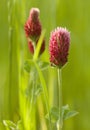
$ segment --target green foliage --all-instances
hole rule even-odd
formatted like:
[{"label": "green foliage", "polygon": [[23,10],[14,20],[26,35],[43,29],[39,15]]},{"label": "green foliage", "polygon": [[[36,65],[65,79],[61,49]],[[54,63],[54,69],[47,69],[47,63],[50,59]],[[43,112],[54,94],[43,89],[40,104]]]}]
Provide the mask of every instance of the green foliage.
[{"label": "green foliage", "polygon": [[47,120],[48,119],[49,121],[49,116],[50,114],[51,120],[52,123],[56,123],[58,121],[59,115],[59,109],[55,107],[54,107],[52,108],[51,108],[49,113],[45,116]]},{"label": "green foliage", "polygon": [[[40,62],[36,61],[38,62],[34,61],[34,59],[29,61],[28,59],[28,62],[25,62],[25,67],[24,67],[27,72],[29,72],[27,68],[30,68],[31,64],[33,63],[33,64],[37,71],[39,76],[42,87],[44,95],[44,98],[46,99],[45,103],[46,101],[47,111],[49,109],[48,102],[47,104],[48,98],[48,96],[47,87],[43,76],[41,70],[47,67],[48,63],[44,62],[46,63],[42,62]],[[41,68],[42,69],[39,68],[40,66]],[[34,80],[34,79],[33,78],[33,80]]]},{"label": "green foliage", "polygon": [[3,123],[7,129],[8,130],[23,130],[22,124],[21,120],[16,123],[18,124],[16,124],[9,120],[3,120]]},{"label": "green foliage", "polygon": [[13,130],[14,129],[15,130],[16,128],[16,124],[11,121],[7,120],[4,120],[3,122],[7,129],[9,129]]},{"label": "green foliage", "polygon": [[29,73],[30,73],[30,69],[31,69],[33,65],[33,61],[31,60],[26,60],[24,64],[24,69]]},{"label": "green foliage", "polygon": [[[24,68],[29,74],[32,67],[33,69],[33,66],[36,66],[34,64],[34,60],[30,59],[29,59],[25,61],[24,66]],[[39,67],[42,71],[48,68],[50,64],[47,62],[45,62],[38,60],[37,63]]]},{"label": "green foliage", "polygon": [[47,68],[51,65],[47,62],[40,61],[37,63],[41,70],[49,69]]},{"label": "green foliage", "polygon": [[51,108],[49,113],[45,116],[47,120],[48,119],[49,121],[49,114],[51,118],[51,122],[57,124],[57,123],[59,119],[59,111],[60,111],[61,115],[60,113],[61,116],[60,119],[64,120],[63,121],[75,116],[79,113],[78,112],[70,110],[68,105],[65,105],[64,107],[63,105],[61,111],[58,109],[60,108],[55,107]]}]

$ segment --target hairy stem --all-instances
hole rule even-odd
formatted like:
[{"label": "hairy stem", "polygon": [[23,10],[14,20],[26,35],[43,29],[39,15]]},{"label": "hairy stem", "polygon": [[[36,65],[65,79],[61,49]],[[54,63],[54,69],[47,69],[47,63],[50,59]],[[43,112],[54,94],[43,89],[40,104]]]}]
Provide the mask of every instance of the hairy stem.
[{"label": "hairy stem", "polygon": [[62,81],[61,73],[61,69],[58,69],[58,90],[59,100],[59,104],[58,102],[59,106],[59,119],[57,123],[57,130],[62,130],[63,123],[62,114],[61,116],[62,106],[62,83],[61,79]]}]

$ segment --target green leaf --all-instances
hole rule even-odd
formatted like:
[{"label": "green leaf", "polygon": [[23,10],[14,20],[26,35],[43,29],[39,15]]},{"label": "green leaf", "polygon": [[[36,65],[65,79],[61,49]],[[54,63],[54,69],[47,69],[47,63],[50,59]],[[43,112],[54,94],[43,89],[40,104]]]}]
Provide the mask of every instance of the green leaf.
[{"label": "green leaf", "polygon": [[63,120],[64,115],[68,110],[69,112],[69,105],[68,104],[64,106],[62,106],[61,117]]},{"label": "green leaf", "polygon": [[48,93],[46,83],[42,73],[37,63],[35,61],[34,63],[36,68],[39,75],[40,80],[44,94],[44,98],[47,110],[49,113],[49,105],[48,100],[49,102],[48,97]]},{"label": "green leaf", "polygon": [[35,52],[33,58],[33,59],[35,62],[38,58],[40,50],[42,43],[43,40],[45,35],[45,30],[43,30],[40,37],[36,47]]},{"label": "green leaf", "polygon": [[38,97],[41,93],[42,92],[43,92],[41,85],[37,85],[37,88],[35,88],[34,93],[34,102],[35,104]]},{"label": "green leaf", "polygon": [[62,106],[62,111],[70,110],[69,109],[69,105],[68,104],[64,106]]},{"label": "green leaf", "polygon": [[33,60],[31,58],[30,60],[26,60],[24,64],[24,68],[29,74],[30,72],[30,70],[33,65]]},{"label": "green leaf", "polygon": [[42,71],[43,70],[44,70],[48,68],[50,64],[48,62],[44,62],[40,61],[39,60],[38,65]]},{"label": "green leaf", "polygon": [[65,120],[77,115],[79,113],[76,111],[72,111],[69,109],[69,105],[66,105],[62,107],[61,116],[62,119]]},{"label": "green leaf", "polygon": [[16,129],[19,130],[25,130],[23,128],[22,121],[20,119],[17,123],[17,125]]},{"label": "green leaf", "polygon": [[3,120],[3,124],[8,128],[12,129],[12,130],[16,129],[16,124],[9,120]]},{"label": "green leaf", "polygon": [[65,120],[75,116],[80,113],[76,111],[70,111],[66,113],[63,118]]},{"label": "green leaf", "polygon": [[[53,107],[49,110],[51,111],[45,116],[46,118],[46,119],[50,120],[52,123],[56,123],[58,121],[59,117],[59,109],[57,107]],[[50,119],[49,119],[49,115],[50,115]]]},{"label": "green leaf", "polygon": [[39,96],[42,91],[43,91],[41,85],[39,87],[38,85],[35,91],[35,95],[36,97]]}]

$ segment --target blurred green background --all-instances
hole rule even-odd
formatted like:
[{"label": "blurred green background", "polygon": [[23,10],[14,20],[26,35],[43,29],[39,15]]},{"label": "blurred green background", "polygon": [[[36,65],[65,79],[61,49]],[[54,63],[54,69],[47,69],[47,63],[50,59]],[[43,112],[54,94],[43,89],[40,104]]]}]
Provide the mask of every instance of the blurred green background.
[{"label": "blurred green background", "polygon": [[[38,7],[40,10],[40,18],[42,22],[43,26],[46,30],[46,50],[42,57],[45,61],[49,61],[49,55],[48,50],[49,38],[51,30],[58,26],[66,27],[71,33],[71,41],[70,52],[68,62],[68,64],[62,69],[63,101],[64,104],[69,104],[72,109],[79,111],[79,115],[75,117],[64,122],[64,130],[90,130],[90,35],[90,31],[89,27],[90,23],[90,0],[28,0],[3,0],[0,4],[0,130],[3,130],[2,119],[8,119],[15,120],[18,118],[19,108],[19,95],[18,97],[20,81],[21,73],[21,67],[25,58],[30,57],[27,47],[27,43],[24,32],[24,24],[29,14],[30,7]],[[52,93],[55,91],[56,79],[57,78],[56,71],[50,68],[47,73],[48,73],[48,81],[50,101],[51,105],[56,103],[56,95]],[[12,42],[11,49],[10,51],[10,30],[11,29],[12,35],[11,44]],[[12,16],[11,23],[8,22],[8,18],[10,15]],[[8,5],[8,2],[11,2],[11,5]]]}]

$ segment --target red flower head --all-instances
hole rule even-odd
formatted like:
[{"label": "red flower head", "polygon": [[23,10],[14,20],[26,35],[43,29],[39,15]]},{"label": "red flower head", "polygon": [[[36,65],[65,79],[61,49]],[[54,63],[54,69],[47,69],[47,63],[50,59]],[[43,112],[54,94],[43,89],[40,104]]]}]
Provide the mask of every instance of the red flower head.
[{"label": "red flower head", "polygon": [[[34,54],[34,47],[33,42],[29,40],[28,42],[28,46],[31,53]],[[43,40],[43,43],[42,43],[39,55],[40,55],[44,52],[45,48],[45,40]],[[37,46],[38,41],[37,39],[36,44]]]},{"label": "red flower head", "polygon": [[24,29],[27,37],[31,38],[35,38],[35,39],[40,36],[41,32],[42,29],[41,24],[39,20],[39,9],[37,8],[33,8],[30,10],[30,14],[28,19],[25,24]]},{"label": "red flower head", "polygon": [[62,27],[59,28],[58,26],[58,28],[54,30],[51,34],[49,48],[50,55],[50,59],[51,65],[58,66],[58,67],[62,67],[67,61],[69,48],[70,42],[70,34],[66,28],[60,28]]}]

